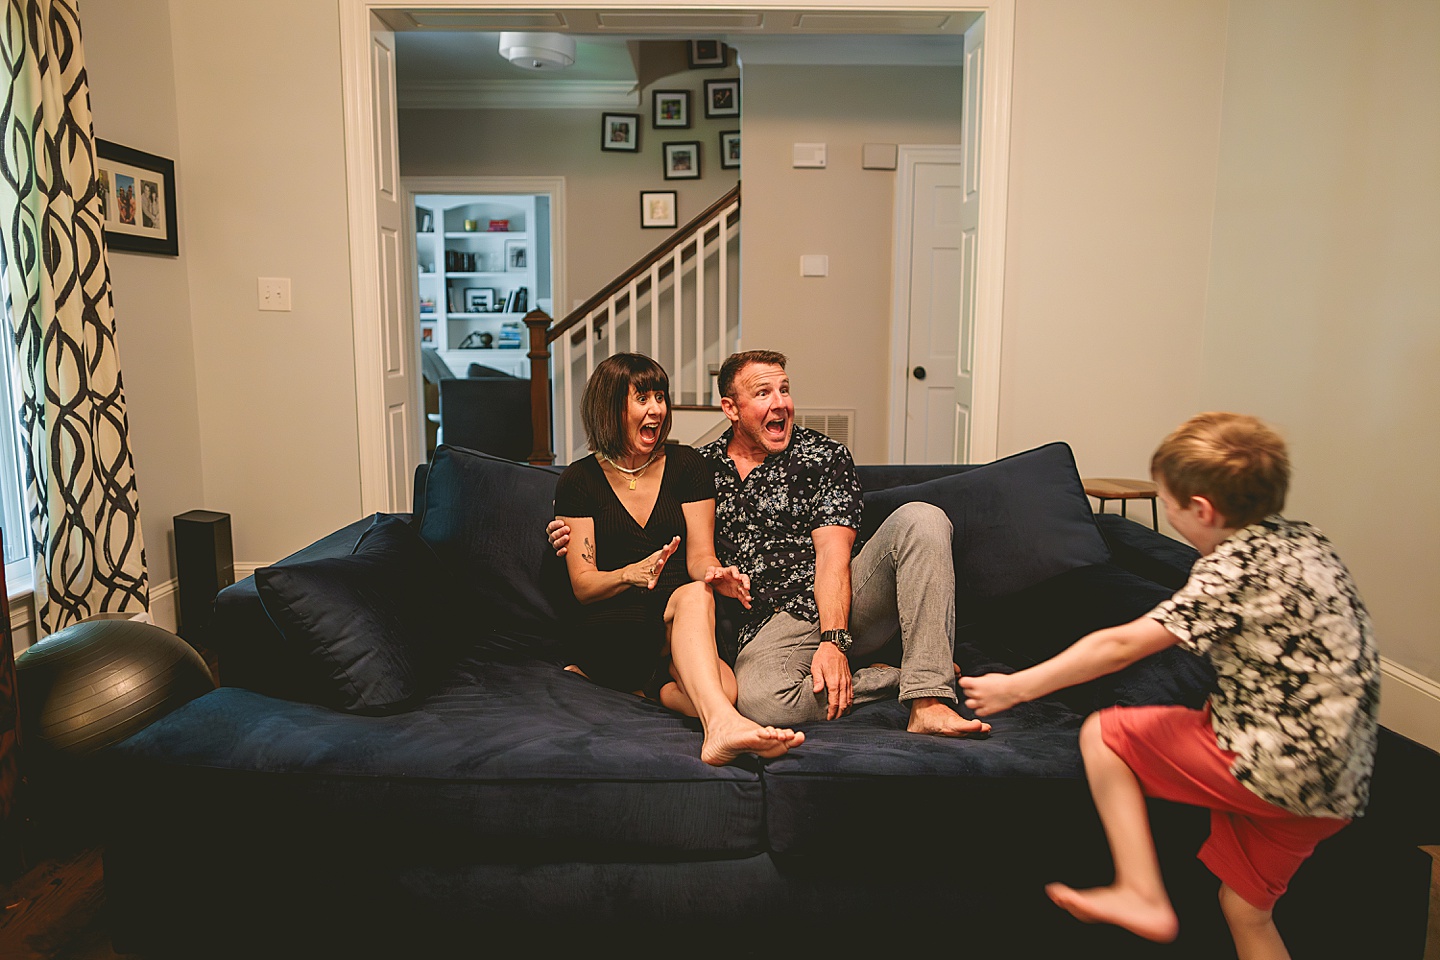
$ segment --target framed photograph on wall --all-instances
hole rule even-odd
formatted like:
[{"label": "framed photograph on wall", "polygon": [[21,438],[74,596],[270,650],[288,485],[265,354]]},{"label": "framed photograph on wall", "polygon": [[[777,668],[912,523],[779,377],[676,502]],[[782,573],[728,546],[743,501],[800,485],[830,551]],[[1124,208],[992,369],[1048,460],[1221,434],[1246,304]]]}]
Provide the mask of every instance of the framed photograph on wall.
[{"label": "framed photograph on wall", "polygon": [[696,141],[684,141],[680,142],[666,142],[663,146],[663,179],[697,179],[701,178],[700,153],[700,143]]},{"label": "framed photograph on wall", "polygon": [[655,90],[652,96],[652,125],[656,128],[689,128],[691,124],[690,100],[691,92],[687,90]]},{"label": "framed photograph on wall", "polygon": [[524,271],[528,269],[528,249],[525,240],[505,240],[505,271]]},{"label": "framed photograph on wall", "polygon": [[614,151],[637,152],[639,148],[638,142],[639,136],[640,118],[639,114],[603,113],[602,118],[602,134],[601,149],[605,151]]},{"label": "framed photograph on wall", "polygon": [[495,303],[495,290],[491,288],[465,288],[465,308],[468,313],[487,313],[493,311]]},{"label": "framed photograph on wall", "polygon": [[740,113],[740,80],[736,78],[720,80],[708,80],[704,82],[705,114],[706,118],[738,117]]},{"label": "framed photograph on wall", "polygon": [[727,64],[728,46],[719,40],[693,40],[688,42],[688,64],[690,69],[724,68]]},{"label": "framed photograph on wall", "polygon": [[98,188],[100,192],[104,233],[108,249],[153,253],[178,256],[174,161],[96,138]]},{"label": "framed photograph on wall", "polygon": [[739,130],[732,131],[723,131],[719,133],[719,144],[720,166],[726,169],[740,168],[740,153],[741,143]]},{"label": "framed photograph on wall", "polygon": [[641,221],[641,228],[675,228],[677,224],[677,191],[642,191],[640,195]]}]

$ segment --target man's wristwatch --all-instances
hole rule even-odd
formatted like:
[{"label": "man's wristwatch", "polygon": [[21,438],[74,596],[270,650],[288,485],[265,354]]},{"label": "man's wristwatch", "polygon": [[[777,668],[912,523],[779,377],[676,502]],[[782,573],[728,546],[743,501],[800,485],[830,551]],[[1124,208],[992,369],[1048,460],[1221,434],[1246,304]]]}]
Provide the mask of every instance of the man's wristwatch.
[{"label": "man's wristwatch", "polygon": [[821,631],[820,637],[821,641],[835,644],[838,649],[843,653],[847,653],[852,644],[852,637],[848,630],[843,629]]}]

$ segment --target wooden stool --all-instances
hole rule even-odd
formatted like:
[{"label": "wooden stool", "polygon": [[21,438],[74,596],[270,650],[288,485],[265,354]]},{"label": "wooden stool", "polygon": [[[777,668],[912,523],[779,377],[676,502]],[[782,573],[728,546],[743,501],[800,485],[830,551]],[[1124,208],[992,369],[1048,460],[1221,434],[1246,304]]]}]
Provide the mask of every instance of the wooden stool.
[{"label": "wooden stool", "polygon": [[1127,501],[1131,499],[1148,499],[1152,506],[1152,527],[1158,531],[1158,489],[1155,483],[1143,480],[1110,478],[1094,478],[1082,480],[1085,493],[1099,501],[1098,513],[1104,513],[1105,503],[1110,500],[1118,500],[1121,504],[1122,517],[1126,516]]}]

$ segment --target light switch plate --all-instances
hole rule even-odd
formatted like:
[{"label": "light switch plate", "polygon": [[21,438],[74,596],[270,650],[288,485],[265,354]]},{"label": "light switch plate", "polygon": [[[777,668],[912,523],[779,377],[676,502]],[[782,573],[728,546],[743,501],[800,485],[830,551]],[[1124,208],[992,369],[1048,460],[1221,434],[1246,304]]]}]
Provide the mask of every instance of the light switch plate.
[{"label": "light switch plate", "polygon": [[802,255],[800,265],[801,277],[823,277],[828,275],[828,255]]},{"label": "light switch plate", "polygon": [[274,311],[285,312],[291,310],[291,278],[260,277],[258,283],[258,306],[261,311]]},{"label": "light switch plate", "polygon": [[798,168],[824,168],[827,164],[827,145],[823,143],[794,143],[793,148],[793,167]]}]

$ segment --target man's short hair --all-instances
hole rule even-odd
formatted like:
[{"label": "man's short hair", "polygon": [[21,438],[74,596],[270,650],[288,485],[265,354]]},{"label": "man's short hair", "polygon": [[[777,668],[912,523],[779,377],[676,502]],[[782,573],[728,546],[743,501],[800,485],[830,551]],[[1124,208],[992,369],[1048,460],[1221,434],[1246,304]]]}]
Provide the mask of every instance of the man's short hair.
[{"label": "man's short hair", "polygon": [[625,427],[627,409],[632,389],[640,393],[656,391],[663,393],[666,399],[666,416],[660,427],[657,446],[666,442],[673,426],[668,377],[664,369],[653,359],[637,353],[619,353],[602,360],[591,374],[582,396],[581,418],[589,449],[614,461],[627,453]]},{"label": "man's short hair", "polygon": [[774,365],[785,369],[788,359],[785,355],[776,351],[764,350],[750,350],[730,355],[721,366],[717,379],[717,386],[721,396],[735,399],[733,392],[734,381],[745,367],[751,364]]},{"label": "man's short hair", "polygon": [[1152,457],[1151,472],[1183,509],[1195,495],[1208,498],[1230,528],[1241,528],[1283,510],[1290,480],[1290,465],[1285,442],[1273,429],[1254,416],[1223,412],[1206,412],[1192,417],[1163,440]]}]

